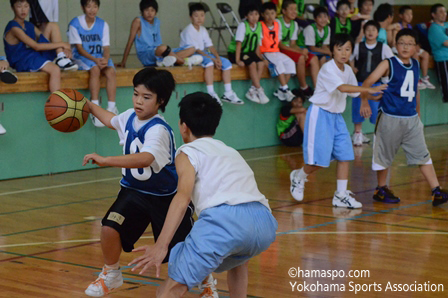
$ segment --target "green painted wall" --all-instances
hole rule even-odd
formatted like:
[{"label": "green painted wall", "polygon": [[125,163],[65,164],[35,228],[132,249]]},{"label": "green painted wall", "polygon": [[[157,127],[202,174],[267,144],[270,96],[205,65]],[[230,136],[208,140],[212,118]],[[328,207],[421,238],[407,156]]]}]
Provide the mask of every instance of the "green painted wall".
[{"label": "green painted wall", "polygon": [[[103,155],[120,155],[122,150],[118,143],[118,137],[115,131],[105,128],[95,128],[90,121],[77,132],[69,133],[61,133],[51,128],[46,122],[43,109],[49,93],[41,92],[33,93],[0,94],[0,102],[4,103],[4,112],[0,114],[0,121],[7,130],[7,134],[0,136],[0,180],[22,177],[78,170],[95,166],[81,167],[84,154],[94,152]],[[216,137],[236,149],[244,149],[270,146],[279,144],[276,134],[275,127],[278,112],[281,104],[278,100],[274,99],[266,105],[259,105],[248,101],[242,106],[237,106],[224,103],[224,113]],[[448,124],[448,104],[442,104],[440,88],[433,90],[423,90],[422,95],[422,120],[427,125]],[[175,130],[177,146],[181,145],[181,140],[177,129],[178,115],[177,103],[185,94],[197,91],[206,91],[205,84],[179,84],[168,105],[165,117]],[[117,88],[117,104],[120,111],[131,108],[132,88]],[[241,98],[250,86],[250,81],[233,81],[233,86]],[[277,79],[265,79],[262,83],[267,94],[271,94],[278,86]],[[344,114],[349,131],[354,130],[351,121],[351,99],[347,104],[347,109]],[[223,94],[223,85],[215,82],[215,87],[218,94]],[[364,132],[373,132],[373,125],[369,124],[364,126]],[[296,80],[290,83],[290,87],[296,87]],[[101,90],[101,95],[106,98],[105,90]],[[436,74],[431,70],[430,74],[434,79]],[[89,91],[81,90],[87,96]]]}]

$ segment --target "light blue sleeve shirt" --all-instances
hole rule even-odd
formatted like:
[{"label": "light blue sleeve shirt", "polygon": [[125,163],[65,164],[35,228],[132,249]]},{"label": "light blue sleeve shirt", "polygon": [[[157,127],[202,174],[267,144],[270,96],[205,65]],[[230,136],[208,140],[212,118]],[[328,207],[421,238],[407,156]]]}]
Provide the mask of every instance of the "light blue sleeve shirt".
[{"label": "light blue sleeve shirt", "polygon": [[2,60],[6,60],[6,57],[4,56],[0,56],[0,62]]},{"label": "light blue sleeve shirt", "polygon": [[430,28],[428,32],[428,37],[434,58],[434,60],[438,62],[443,61],[448,61],[448,47],[444,46],[443,43],[448,40],[448,22],[445,22],[443,26],[433,23]]}]

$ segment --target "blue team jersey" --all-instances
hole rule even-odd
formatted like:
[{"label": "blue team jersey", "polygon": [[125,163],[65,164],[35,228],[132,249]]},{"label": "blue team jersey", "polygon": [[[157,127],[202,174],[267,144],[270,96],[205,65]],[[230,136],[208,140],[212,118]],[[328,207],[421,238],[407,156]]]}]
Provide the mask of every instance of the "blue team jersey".
[{"label": "blue team jersey", "polygon": [[418,114],[416,108],[417,104],[416,97],[418,89],[419,71],[419,64],[417,60],[411,58],[409,66],[405,66],[399,61],[397,57],[392,57],[388,59],[389,61],[390,73],[389,77],[388,88],[384,92],[381,100],[379,109],[385,113],[393,116],[404,117],[411,117]]},{"label": "blue team jersey", "polygon": [[172,194],[176,192],[178,177],[175,168],[174,159],[175,161],[175,144],[173,131],[169,125],[162,119],[155,117],[137,131],[134,130],[133,122],[136,116],[135,112],[133,112],[126,123],[125,134],[126,138],[123,150],[125,155],[128,154],[139,153],[144,144],[146,131],[153,126],[159,124],[164,126],[169,131],[170,137],[170,150],[171,162],[163,167],[161,171],[157,173],[153,172],[151,167],[135,169],[123,168],[122,173],[123,177],[120,183],[123,187],[134,189],[141,192],[159,196],[163,196]]},{"label": "blue team jersey", "polygon": [[158,46],[162,44],[162,40],[160,30],[160,21],[156,16],[152,25],[141,16],[140,17],[141,25],[141,29],[140,36],[137,34],[135,38],[136,53],[143,53]]},{"label": "blue team jersey", "polygon": [[[82,27],[79,20],[79,17],[75,17],[69,24],[68,27],[73,26],[77,31],[80,37],[82,42],[82,46],[88,53],[96,58],[103,58],[103,44],[102,42],[105,23],[106,22],[102,19],[96,16],[94,25],[89,29],[87,30]],[[79,59],[82,57],[77,50],[76,47],[72,47],[72,53],[74,59]]]}]

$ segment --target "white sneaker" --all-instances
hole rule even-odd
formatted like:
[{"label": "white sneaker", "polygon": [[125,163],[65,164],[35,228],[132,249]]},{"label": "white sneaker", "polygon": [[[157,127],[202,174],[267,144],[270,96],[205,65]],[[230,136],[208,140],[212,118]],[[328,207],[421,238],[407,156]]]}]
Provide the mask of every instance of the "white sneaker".
[{"label": "white sneaker", "polygon": [[425,85],[427,89],[433,89],[437,88],[429,81],[429,76],[426,76],[421,79],[421,80]]},{"label": "white sneaker", "polygon": [[260,101],[261,104],[265,104],[269,102],[269,98],[266,95],[263,88],[261,86],[258,90],[257,88],[256,90],[258,94],[258,97]]},{"label": "white sneaker", "polygon": [[219,298],[219,296],[216,287],[217,282],[210,273],[207,277],[198,287],[202,292],[199,297],[204,298]]},{"label": "white sneaker", "polygon": [[6,129],[0,124],[0,135],[4,135],[6,133]]},{"label": "white sneaker", "polygon": [[290,183],[291,181],[290,191],[293,198],[297,201],[302,201],[304,196],[304,194],[305,182],[309,181],[306,179],[299,179],[298,174],[300,170],[293,170],[290,174]]},{"label": "white sneaker", "polygon": [[172,56],[167,56],[163,58],[162,61],[157,61],[156,64],[157,66],[162,67],[169,67],[174,66],[175,62],[177,61],[176,57]]},{"label": "white sneaker", "polygon": [[365,143],[370,143],[371,140],[364,134],[362,134],[362,142]]},{"label": "white sneaker", "polygon": [[362,146],[363,142],[363,136],[362,132],[355,132],[352,137],[353,145],[356,146]]},{"label": "white sneaker", "polygon": [[287,90],[283,90],[280,88],[279,88],[274,92],[274,96],[276,96],[280,101],[284,101],[291,102],[295,97],[293,93],[288,89]]},{"label": "white sneaker", "polygon": [[254,86],[250,87],[248,91],[246,92],[245,97],[249,100],[256,103],[260,104],[261,103],[258,93]]},{"label": "white sneaker", "polygon": [[85,291],[85,295],[96,297],[100,297],[107,294],[114,289],[120,287],[123,283],[123,279],[122,274],[120,270],[108,269],[104,267],[98,278],[92,283],[88,287]]},{"label": "white sneaker", "polygon": [[117,114],[119,113],[117,108],[115,105],[113,108],[109,108],[108,106],[107,111],[114,113],[115,115],[119,115]]},{"label": "white sneaker", "polygon": [[201,64],[203,60],[203,57],[200,55],[196,55],[198,54],[185,58],[184,59],[184,65],[187,66],[191,67],[192,66],[196,66]]},{"label": "white sneaker", "polygon": [[423,90],[427,88],[426,84],[421,80],[423,79],[419,79],[418,84],[418,88],[419,90]]},{"label": "white sneaker", "polygon": [[212,97],[213,98],[222,106],[222,103],[219,97],[216,93],[210,94]]},{"label": "white sneaker", "polygon": [[60,57],[55,60],[55,63],[64,71],[74,71],[78,70],[78,65],[72,62],[69,58],[65,57]]},{"label": "white sneaker", "polygon": [[339,193],[336,191],[334,195],[333,200],[332,202],[334,207],[340,207],[352,209],[362,208],[362,204],[355,199],[355,198],[351,196],[354,195],[351,191],[347,190],[343,193]]},{"label": "white sneaker", "polygon": [[[230,103],[240,105],[241,105],[245,103],[239,98],[238,97],[234,91],[230,91],[229,94],[227,91],[221,98],[221,100]],[[227,95],[225,94],[227,93]]]},{"label": "white sneaker", "polygon": [[91,112],[90,117],[95,127],[105,127],[105,125],[97,118],[96,118]]}]

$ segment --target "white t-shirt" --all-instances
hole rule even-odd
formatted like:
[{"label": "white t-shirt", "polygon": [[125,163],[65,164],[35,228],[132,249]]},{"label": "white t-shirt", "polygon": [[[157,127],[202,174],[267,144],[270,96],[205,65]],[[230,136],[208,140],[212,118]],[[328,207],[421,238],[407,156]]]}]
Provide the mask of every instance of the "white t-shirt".
[{"label": "white t-shirt", "polygon": [[187,46],[187,45],[194,46],[196,50],[200,50],[203,51],[207,48],[213,46],[213,44],[205,27],[201,25],[199,30],[196,30],[194,26],[190,23],[189,25],[182,30],[181,35],[180,47]]},{"label": "white t-shirt", "polygon": [[[59,11],[58,4],[58,0],[39,0],[38,3],[49,22],[58,22]],[[31,14],[31,9],[30,12]]]},{"label": "white t-shirt", "polygon": [[[316,45],[315,34],[314,28],[310,25],[309,25],[304,29],[303,33],[305,40],[305,45],[308,46],[314,46]],[[330,43],[331,29],[328,25],[328,35],[326,39],[324,40],[323,45],[329,45]],[[319,36],[322,37],[323,37],[325,32],[322,28],[322,30],[318,31]]]},{"label": "white t-shirt", "polygon": [[204,137],[183,145],[177,150],[176,155],[183,151],[187,155],[196,172],[195,184],[192,199],[198,217],[203,210],[223,204],[234,205],[251,202],[260,202],[270,210],[268,201],[265,197],[258,189],[253,172],[249,166],[238,152],[234,149],[226,145],[222,142],[208,137]]},{"label": "white t-shirt", "polygon": [[[153,155],[155,159],[151,165],[153,172],[157,173],[161,171],[163,167],[171,162],[170,150],[170,134],[166,127],[157,123],[146,131],[145,135],[144,142],[140,152],[147,152]],[[128,120],[131,115],[134,111],[134,109],[128,109],[128,110],[116,116],[111,119],[111,125],[117,130],[120,141],[120,145],[124,146],[127,135],[125,131]],[[134,118],[133,125],[135,131],[137,131],[147,123],[156,118],[160,118],[166,122],[162,115],[156,114],[155,116],[147,120],[139,120],[137,116]]]},{"label": "white t-shirt", "polygon": [[334,113],[340,113],[344,112],[346,105],[346,99],[347,95],[354,97],[358,97],[360,93],[349,94],[341,92],[337,89],[340,85],[346,84],[358,86],[358,82],[352,69],[348,64],[344,64],[344,71],[341,71],[337,66],[334,60],[334,58],[323,65],[318,74],[317,83],[313,96],[309,99],[312,103],[329,112]]},{"label": "white t-shirt", "polygon": [[[391,49],[387,44],[383,43],[382,54],[382,55],[381,59],[383,60],[394,56],[394,55]],[[359,44],[357,43],[354,48],[353,52],[350,58],[351,61],[356,60],[358,60],[359,54]],[[366,48],[370,50],[374,49],[377,45],[377,43],[373,44],[370,45],[366,43]]]},{"label": "white t-shirt", "polygon": [[[74,44],[82,44],[82,40],[77,29],[73,26],[69,26],[68,32],[67,32],[69,43],[73,45]],[[103,47],[110,46],[110,40],[109,27],[106,21],[104,24],[102,35],[102,45]],[[85,19],[85,15],[82,15],[77,17],[81,26],[84,30],[90,30],[94,27],[95,23],[93,23],[91,27],[88,27],[88,26]]]},{"label": "white t-shirt", "polygon": [[[246,32],[246,26],[244,22],[240,22],[237,28],[237,30],[235,34],[235,40],[239,42],[243,42],[245,38]],[[251,27],[249,24],[249,26],[253,33],[255,31],[258,25],[254,26],[256,27]],[[260,37],[259,45],[261,45],[261,38],[263,37],[262,33]],[[260,24],[259,24],[260,26],[262,25]]]}]

